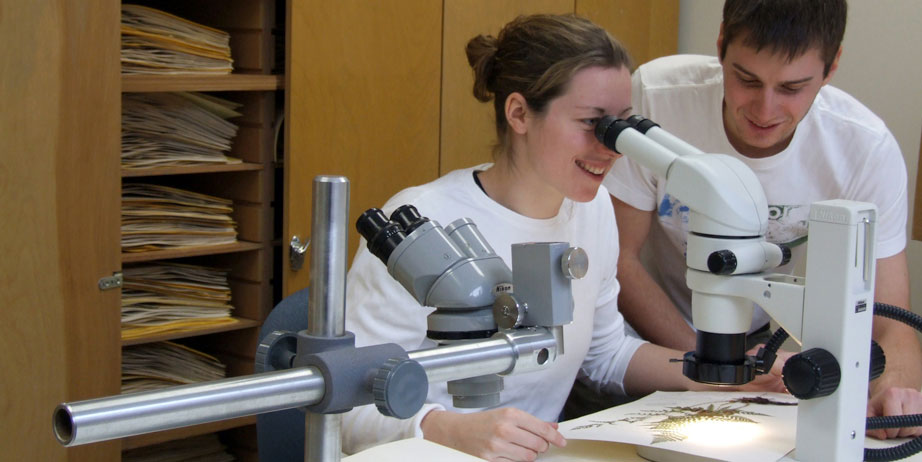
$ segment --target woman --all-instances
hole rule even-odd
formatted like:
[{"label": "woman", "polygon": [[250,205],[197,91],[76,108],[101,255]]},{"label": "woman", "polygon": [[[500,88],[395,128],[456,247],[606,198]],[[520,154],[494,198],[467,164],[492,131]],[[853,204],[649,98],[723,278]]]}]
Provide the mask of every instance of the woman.
[{"label": "woman", "polygon": [[[680,390],[695,387],[669,359],[682,357],[682,353],[626,337],[617,304],[617,231],[608,192],[599,186],[618,155],[599,144],[594,135],[595,122],[605,113],[625,117],[631,113],[630,59],[624,48],[605,31],[589,21],[573,16],[534,15],[517,18],[503,28],[498,37],[477,36],[468,43],[467,54],[475,73],[474,94],[480,101],[494,100],[498,144],[494,151],[494,163],[451,172],[438,180],[397,193],[383,208],[387,215],[402,204],[412,204],[424,215],[445,225],[462,216],[471,218],[494,249],[511,266],[510,245],[520,241],[563,241],[585,249],[591,261],[586,277],[573,281],[574,319],[565,329],[566,352],[548,370],[506,377],[499,408],[475,412],[454,409],[444,383],[431,384],[426,405],[414,418],[402,421],[381,416],[373,405],[357,408],[344,415],[343,435],[345,452],[354,452],[379,443],[417,436],[490,460],[533,460],[552,445],[563,446],[565,442],[554,423],[578,374],[597,387],[618,393],[641,394],[663,389]],[[358,253],[348,276],[346,329],[355,333],[358,346],[393,342],[410,351],[435,346],[426,336],[426,317],[433,309],[420,306],[386,271],[385,266],[364,247]]]}]

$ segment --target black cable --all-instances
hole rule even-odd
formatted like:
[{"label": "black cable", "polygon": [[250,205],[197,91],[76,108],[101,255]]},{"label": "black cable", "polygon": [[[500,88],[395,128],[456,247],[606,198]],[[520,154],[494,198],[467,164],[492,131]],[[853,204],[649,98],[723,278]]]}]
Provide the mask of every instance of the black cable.
[{"label": "black cable", "polygon": [[881,416],[867,418],[866,430],[871,430],[887,428],[898,428],[905,427],[922,426],[922,414],[913,414],[909,415]]},{"label": "black cable", "polygon": [[[903,459],[922,451],[922,435],[902,444],[893,447],[876,449],[864,448],[864,461],[890,461]],[[922,317],[902,308],[887,304],[875,302],[873,311],[875,315],[884,317],[902,322],[922,333]],[[871,417],[867,419],[866,429],[870,430],[884,428],[896,428],[916,426],[922,425],[922,414],[909,415],[876,417]]]},{"label": "black cable", "polygon": [[776,353],[780,347],[787,339],[789,335],[783,328],[779,327],[765,345],[764,348],[772,352],[772,353]]},{"label": "black cable", "polygon": [[922,450],[922,437],[918,437],[899,445],[887,448],[879,448],[875,449],[869,448],[865,448],[864,453],[864,461],[892,461],[906,458],[919,452]]},{"label": "black cable", "polygon": [[875,302],[874,305],[874,315],[893,319],[904,323],[916,329],[917,331],[922,332],[922,317],[910,311],[896,306],[883,303]]}]

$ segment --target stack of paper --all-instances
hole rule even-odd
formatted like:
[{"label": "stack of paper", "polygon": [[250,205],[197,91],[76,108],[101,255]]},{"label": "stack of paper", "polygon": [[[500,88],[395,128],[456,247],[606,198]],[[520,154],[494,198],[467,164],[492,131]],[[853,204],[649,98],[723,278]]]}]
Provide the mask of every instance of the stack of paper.
[{"label": "stack of paper", "polygon": [[241,163],[239,159],[227,157],[224,153],[231,149],[231,139],[237,134],[237,126],[224,119],[241,116],[235,110],[240,104],[206,94],[190,92],[173,93],[140,93],[122,95],[122,167],[129,169],[189,165]]},{"label": "stack of paper", "polygon": [[191,246],[228,244],[236,242],[236,224],[230,215],[233,210],[231,200],[165,186],[139,183],[125,183],[122,189],[121,243],[123,252],[135,252]]},{"label": "stack of paper", "polygon": [[127,347],[122,352],[122,380],[121,393],[127,393],[164,388],[177,385],[211,381],[225,378],[225,365],[216,358],[203,352],[172,342],[158,342],[154,343]]},{"label": "stack of paper", "polygon": [[230,315],[234,307],[230,304],[231,294],[227,279],[228,271],[219,269],[168,262],[160,262],[123,268],[122,308],[121,317],[123,340],[160,333],[184,331],[205,326],[219,325],[236,322]]},{"label": "stack of paper", "polygon": [[226,447],[221,443],[216,434],[207,434],[158,444],[124,451],[121,458],[122,462],[228,462],[236,460],[234,456],[228,453]]},{"label": "stack of paper", "polygon": [[121,33],[122,39],[121,61],[123,74],[227,74],[233,71],[228,33],[186,20],[158,10],[138,5],[122,5]]}]

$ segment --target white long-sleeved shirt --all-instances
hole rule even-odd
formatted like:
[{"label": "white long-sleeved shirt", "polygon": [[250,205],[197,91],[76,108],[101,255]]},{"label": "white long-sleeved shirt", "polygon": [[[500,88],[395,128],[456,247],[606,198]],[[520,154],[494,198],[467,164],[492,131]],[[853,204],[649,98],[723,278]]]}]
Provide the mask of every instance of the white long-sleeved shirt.
[{"label": "white long-sleeved shirt", "polygon": [[[518,214],[491,200],[474,182],[473,171],[489,169],[489,163],[473,168],[458,170],[428,184],[407,189],[394,196],[382,209],[388,214],[401,205],[412,204],[425,216],[444,226],[459,218],[471,218],[497,254],[511,267],[511,245],[515,243],[561,241],[583,248],[589,256],[589,270],[584,278],[573,281],[574,313],[573,322],[564,328],[565,352],[549,369],[506,377],[499,407],[516,407],[546,421],[556,421],[577,374],[586,377],[599,388],[623,393],[623,378],[629,362],[642,341],[625,336],[623,319],[616,306],[620,286],[616,279],[618,236],[608,192],[603,186],[592,201],[580,203],[565,199],[557,215],[549,219],[533,219]],[[346,329],[356,334],[356,346],[395,342],[409,351],[434,347],[435,343],[426,338],[426,316],[435,309],[422,306],[387,273],[386,265],[368,251],[363,240],[347,277]],[[381,415],[373,405],[359,407],[343,415],[343,448],[346,453],[354,453],[381,443],[422,435],[419,425],[423,417],[434,408],[470,413],[477,410],[454,408],[445,383],[432,383],[424,408],[411,419],[401,420]]]}]

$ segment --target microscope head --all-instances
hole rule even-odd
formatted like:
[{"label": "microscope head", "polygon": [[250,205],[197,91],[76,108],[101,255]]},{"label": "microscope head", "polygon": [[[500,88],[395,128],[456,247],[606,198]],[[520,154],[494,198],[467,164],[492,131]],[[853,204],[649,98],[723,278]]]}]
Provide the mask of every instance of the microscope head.
[{"label": "microscope head", "polygon": [[[643,117],[633,116],[626,120],[605,116],[596,127],[596,137],[607,147],[626,156],[666,180],[665,191],[689,209],[686,256],[687,272],[686,277],[692,290],[693,323],[698,333],[696,350],[685,355],[683,372],[694,381],[715,384],[741,384],[750,381],[755,374],[753,360],[745,355],[746,333],[750,326],[753,309],[752,301],[709,290],[720,284],[732,284],[726,276],[756,273],[785,264],[791,257],[790,249],[764,241],[768,223],[768,203],[760,182],[750,168],[739,159],[726,155],[705,153]],[[707,279],[707,283],[692,286],[692,279]],[[703,278],[699,274],[718,275],[724,278]]]},{"label": "microscope head", "polygon": [[[584,251],[562,242],[546,242],[514,244],[511,250],[513,271],[494,251],[471,219],[461,218],[442,228],[437,222],[421,216],[413,205],[405,205],[395,209],[389,220],[381,210],[374,208],[363,213],[356,223],[357,230],[367,240],[369,250],[387,265],[388,271],[421,305],[436,308],[427,318],[427,337],[441,344],[501,336],[508,330],[545,327],[553,330],[558,343],[548,363],[563,353],[562,326],[572,321],[573,302],[570,280],[582,277],[588,268],[588,260]],[[501,377],[494,375],[449,382],[449,392],[454,395],[455,407],[484,407],[498,403],[498,394],[502,387]]]}]

